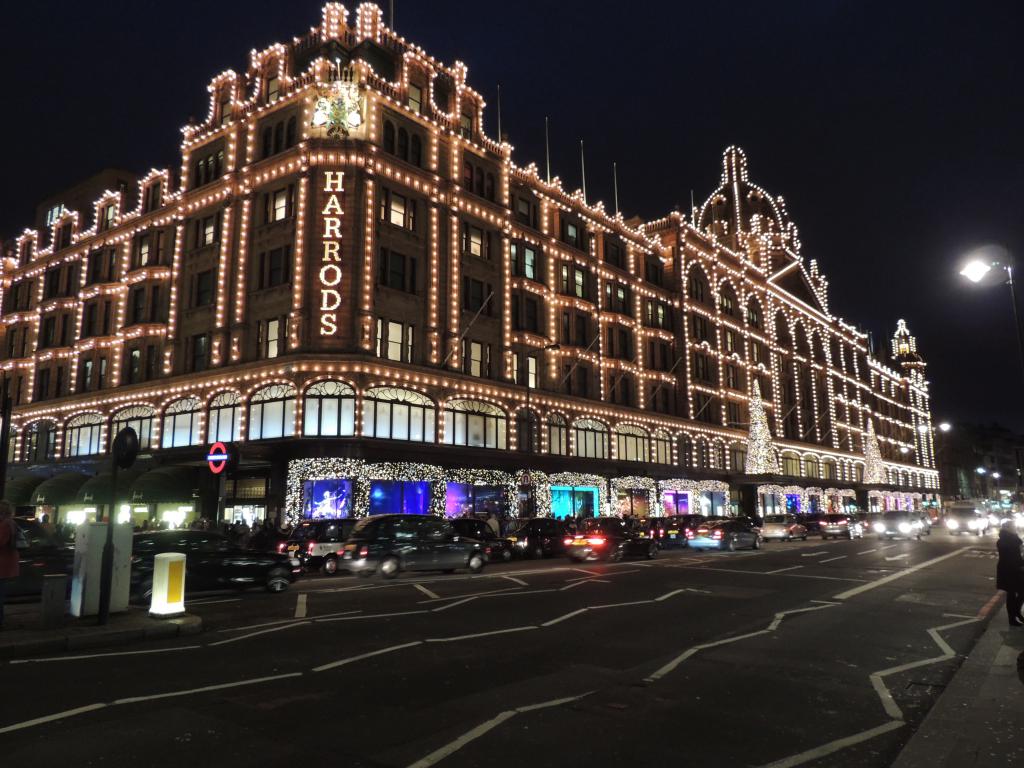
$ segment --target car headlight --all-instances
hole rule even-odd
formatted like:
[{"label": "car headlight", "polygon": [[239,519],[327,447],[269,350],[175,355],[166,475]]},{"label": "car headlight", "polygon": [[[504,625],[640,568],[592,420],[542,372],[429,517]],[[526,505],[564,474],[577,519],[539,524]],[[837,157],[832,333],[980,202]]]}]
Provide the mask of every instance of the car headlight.
[{"label": "car headlight", "polygon": [[880,533],[884,533],[886,529],[885,524],[878,522],[873,525],[873,531]]},{"label": "car headlight", "polygon": [[947,528],[951,530],[955,530],[959,528],[959,522],[955,519],[947,519],[946,524]]},{"label": "car headlight", "polygon": [[989,514],[988,519],[989,524],[994,526],[999,524],[999,518],[994,515],[990,515]]},{"label": "car headlight", "polygon": [[968,527],[971,529],[976,529],[980,527],[981,523],[980,521],[976,520],[970,520],[968,523]]},{"label": "car headlight", "polygon": [[898,528],[899,532],[904,533],[910,533],[912,529],[912,525],[906,522],[902,522],[898,524]]}]

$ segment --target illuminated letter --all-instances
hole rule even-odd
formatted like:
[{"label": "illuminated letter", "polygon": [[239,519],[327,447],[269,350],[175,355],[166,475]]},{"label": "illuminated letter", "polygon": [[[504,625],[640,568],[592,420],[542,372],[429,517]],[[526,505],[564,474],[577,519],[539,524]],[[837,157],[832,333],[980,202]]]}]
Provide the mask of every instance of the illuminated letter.
[{"label": "illuminated letter", "polygon": [[341,204],[336,194],[332,194],[326,204],[322,211],[323,215],[334,214],[340,215],[343,213]]},{"label": "illuminated letter", "polygon": [[334,312],[321,315],[321,335],[334,335],[337,331],[336,316]]},{"label": "illuminated letter", "polygon": [[339,291],[331,289],[321,291],[322,295],[321,310],[327,312],[332,312],[335,310],[339,309],[341,302],[341,295]]},{"label": "illuminated letter", "polygon": [[343,191],[343,185],[342,183],[344,172],[338,171],[325,171],[324,191],[331,192],[335,191],[339,192]]},{"label": "illuminated letter", "polygon": [[333,287],[339,284],[342,278],[341,268],[334,264],[326,264],[321,269],[319,275],[321,284],[328,287]]},{"label": "illuminated letter", "polygon": [[324,243],[323,262],[341,262],[340,251],[340,243],[336,241],[329,241]]},{"label": "illuminated letter", "polygon": [[340,230],[341,224],[341,219],[338,217],[325,217],[324,219],[325,229],[323,239],[340,239],[342,235]]}]

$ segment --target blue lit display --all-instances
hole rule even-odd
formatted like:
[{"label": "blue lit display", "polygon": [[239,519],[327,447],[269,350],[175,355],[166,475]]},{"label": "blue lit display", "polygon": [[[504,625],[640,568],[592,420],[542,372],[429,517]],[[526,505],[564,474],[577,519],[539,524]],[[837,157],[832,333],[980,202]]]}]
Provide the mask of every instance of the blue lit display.
[{"label": "blue lit display", "polygon": [[310,519],[330,519],[347,518],[352,515],[352,481],[345,479],[336,479],[308,480],[303,483],[303,517]]},{"label": "blue lit display", "polygon": [[492,512],[500,515],[505,495],[505,490],[499,486],[476,485],[464,483],[448,482],[446,486],[446,508],[445,515],[450,518],[471,515],[483,516]]},{"label": "blue lit display", "polygon": [[369,514],[373,515],[382,514],[429,514],[430,498],[430,483],[426,481],[372,481],[370,488],[370,503]]},{"label": "blue lit display", "polygon": [[592,517],[598,515],[598,488],[590,486],[586,487],[551,486],[552,514],[557,519],[584,517]]}]

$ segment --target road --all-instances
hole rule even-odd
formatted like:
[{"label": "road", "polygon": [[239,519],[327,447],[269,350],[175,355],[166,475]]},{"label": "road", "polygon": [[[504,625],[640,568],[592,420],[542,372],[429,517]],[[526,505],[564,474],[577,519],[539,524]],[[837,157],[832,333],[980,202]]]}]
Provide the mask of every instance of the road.
[{"label": "road", "polygon": [[672,549],[653,560],[576,566],[563,559],[494,565],[478,576],[421,574],[389,582],[342,577],[305,579],[285,594],[206,595],[189,604],[206,621],[204,634],[177,640],[1,664],[5,695],[0,698],[0,750],[10,765],[272,766],[306,764],[407,767],[532,766],[889,766],[975,642],[994,603],[994,538],[953,537],[938,531],[920,541],[812,541],[768,544],[759,552],[703,553]]}]

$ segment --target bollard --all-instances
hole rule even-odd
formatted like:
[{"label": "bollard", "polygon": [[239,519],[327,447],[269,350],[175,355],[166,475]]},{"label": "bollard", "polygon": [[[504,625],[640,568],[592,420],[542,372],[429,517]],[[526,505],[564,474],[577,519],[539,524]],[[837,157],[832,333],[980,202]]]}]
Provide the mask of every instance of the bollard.
[{"label": "bollard", "polygon": [[155,556],[154,561],[150,615],[159,618],[167,618],[184,615],[185,575],[186,555],[179,553],[162,553]]},{"label": "bollard", "polygon": [[51,629],[60,626],[63,622],[67,590],[67,574],[44,574],[41,601],[41,626],[45,629]]}]

